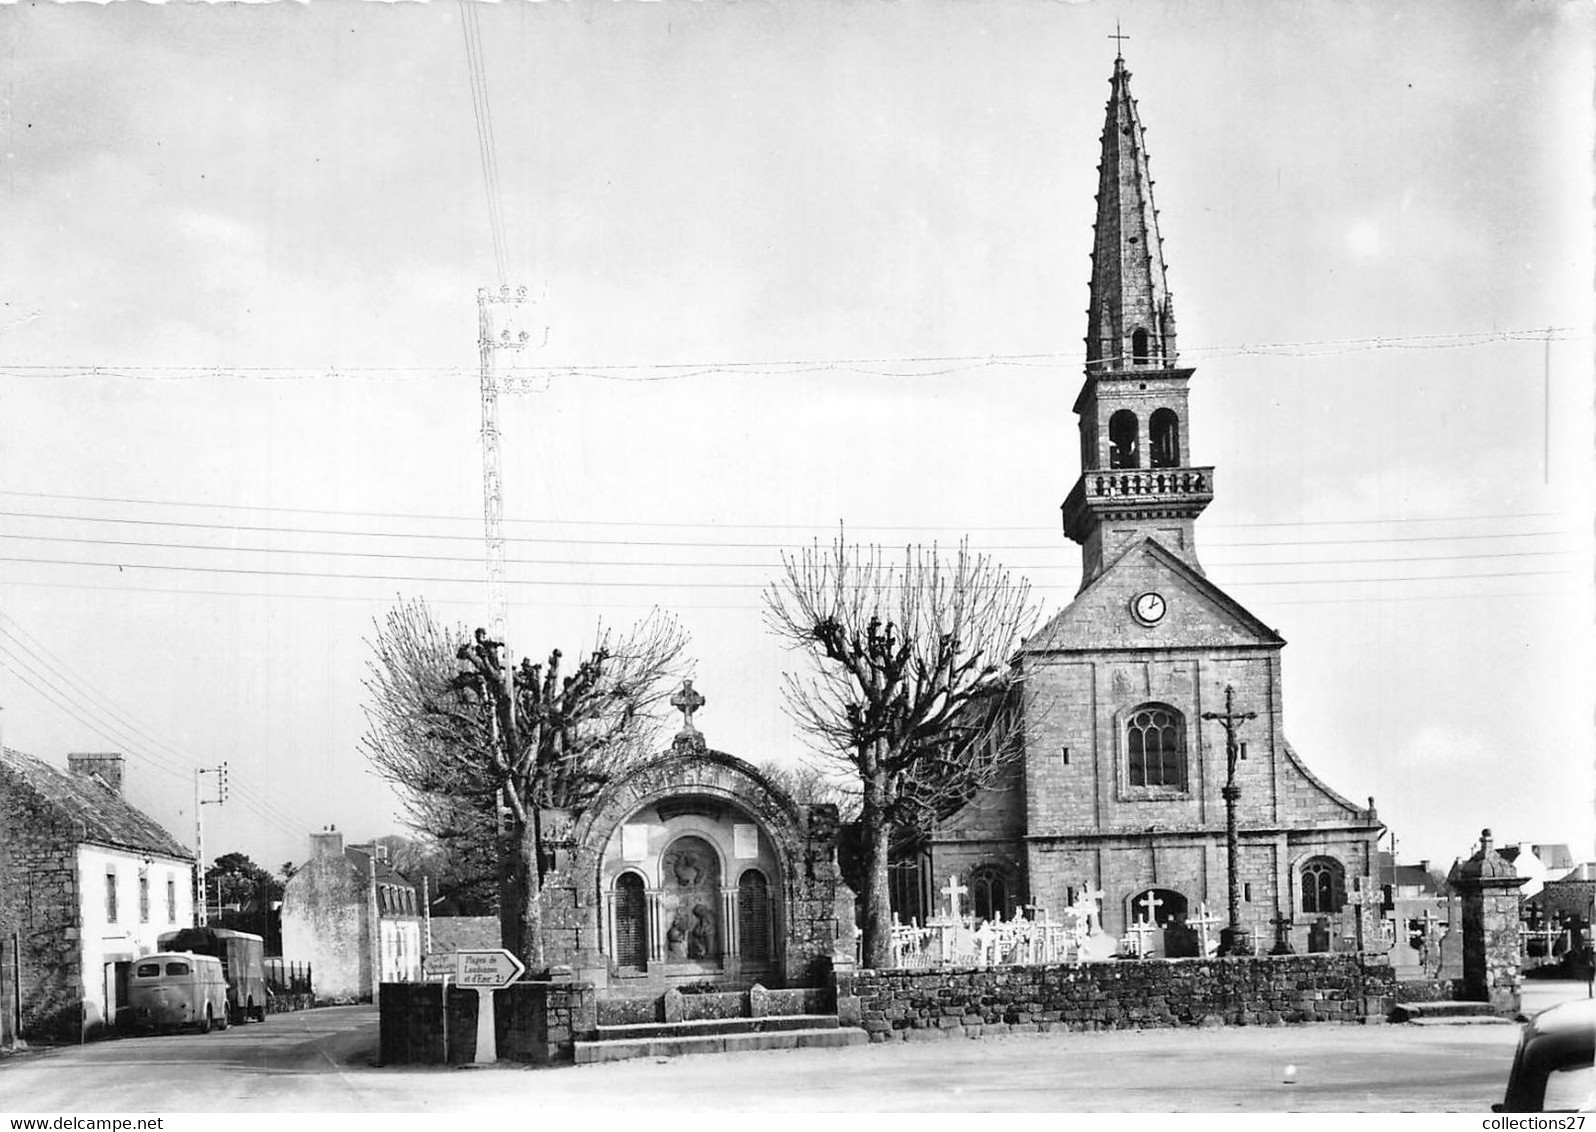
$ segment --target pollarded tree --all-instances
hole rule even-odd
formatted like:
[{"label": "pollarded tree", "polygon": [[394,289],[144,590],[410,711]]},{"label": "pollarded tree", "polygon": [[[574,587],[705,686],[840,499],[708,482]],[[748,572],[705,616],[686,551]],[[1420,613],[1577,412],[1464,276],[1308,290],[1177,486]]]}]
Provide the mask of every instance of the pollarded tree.
[{"label": "pollarded tree", "polygon": [[502,657],[503,646],[480,629],[468,635],[463,626],[440,626],[420,599],[399,603],[376,628],[369,666],[366,753],[379,774],[402,788],[413,824],[443,842],[467,849],[493,843],[498,875],[503,944],[534,969],[544,966],[537,898],[550,865],[543,852],[539,825],[544,809],[581,810],[611,778],[645,755],[657,722],[655,711],[681,673],[687,636],[675,620],[656,610],[623,636],[601,627],[593,647],[568,667],[557,649],[543,666],[525,659],[513,667]]},{"label": "pollarded tree", "polygon": [[841,535],[832,545],[783,556],[784,575],[765,590],[766,623],[780,637],[812,658],[810,674],[785,676],[787,710],[822,754],[839,761],[859,784],[864,887],[862,927],[865,965],[880,968],[888,960],[891,922],[888,869],[894,839],[926,829],[998,778],[1019,750],[1012,709],[1017,678],[1008,661],[1036,620],[1028,585],[962,542],[952,555],[921,547],[908,547],[901,562],[889,562],[878,547],[849,546]]}]

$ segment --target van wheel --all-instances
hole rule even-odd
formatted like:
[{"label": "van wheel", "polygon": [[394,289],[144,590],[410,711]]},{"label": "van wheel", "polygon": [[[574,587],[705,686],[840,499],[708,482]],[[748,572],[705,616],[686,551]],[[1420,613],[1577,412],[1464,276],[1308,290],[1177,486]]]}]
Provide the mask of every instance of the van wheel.
[{"label": "van wheel", "polygon": [[200,1034],[206,1034],[210,1032],[213,1020],[212,1015],[212,1008],[207,1005],[204,1017],[197,1027]]},{"label": "van wheel", "polygon": [[220,1020],[217,1024],[217,1029],[223,1031],[229,1028],[232,1019],[230,1011],[224,1006]]}]

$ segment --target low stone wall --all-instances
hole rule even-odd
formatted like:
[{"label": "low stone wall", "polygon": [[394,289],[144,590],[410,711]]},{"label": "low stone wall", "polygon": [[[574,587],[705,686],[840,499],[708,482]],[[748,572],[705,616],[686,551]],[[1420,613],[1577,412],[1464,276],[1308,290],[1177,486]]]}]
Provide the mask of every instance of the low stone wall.
[{"label": "low stone wall", "polygon": [[[379,1064],[469,1064],[475,1060],[479,994],[474,990],[448,986],[446,1010],[442,983],[382,983],[379,994]],[[494,992],[495,1030],[499,1059],[538,1065],[573,1063],[575,1038],[597,1031],[595,994],[591,985],[566,982],[520,982]]]},{"label": "low stone wall", "polygon": [[266,1000],[266,1013],[270,1014],[303,1011],[313,1009],[317,1004],[312,994],[274,994],[268,996]]},{"label": "low stone wall", "polygon": [[1395,979],[1384,957],[1337,953],[1294,956],[1099,963],[1070,966],[1035,966],[970,969],[865,971],[838,975],[839,1005],[857,1006],[859,1021],[874,1041],[930,1039],[1016,1031],[1133,1029],[1190,1025],[1265,1025],[1312,1022],[1382,1022],[1394,1003]]},{"label": "low stone wall", "polygon": [[1413,1003],[1423,1003],[1455,1000],[1458,996],[1458,980],[1447,978],[1421,978],[1419,979],[1398,979],[1395,985],[1394,1000],[1396,1004]]}]

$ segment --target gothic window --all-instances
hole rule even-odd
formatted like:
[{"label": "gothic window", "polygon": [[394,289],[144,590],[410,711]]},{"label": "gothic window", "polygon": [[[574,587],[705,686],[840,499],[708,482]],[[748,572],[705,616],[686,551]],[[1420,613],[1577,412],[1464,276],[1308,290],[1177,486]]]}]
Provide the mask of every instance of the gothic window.
[{"label": "gothic window", "polygon": [[1183,719],[1179,713],[1169,706],[1160,704],[1146,704],[1135,710],[1127,721],[1126,740],[1128,783],[1131,787],[1160,787],[1185,789],[1185,752]]},{"label": "gothic window", "polygon": [[616,878],[614,898],[614,934],[616,945],[615,960],[618,966],[640,968],[645,965],[647,953],[646,916],[646,901],[642,877],[629,871]]},{"label": "gothic window", "polygon": [[1146,364],[1149,359],[1149,336],[1145,329],[1138,328],[1134,332],[1132,338],[1132,350],[1134,362],[1138,364]]},{"label": "gothic window", "polygon": [[976,919],[990,921],[1002,917],[1006,919],[1010,909],[1008,882],[1002,872],[994,867],[984,866],[976,868],[971,877],[970,890]]},{"label": "gothic window", "polygon": [[1157,468],[1178,467],[1180,462],[1179,421],[1176,413],[1168,408],[1158,408],[1150,417],[1150,466]]},{"label": "gothic window", "polygon": [[921,863],[917,855],[894,859],[888,867],[889,898],[892,911],[899,921],[906,923],[922,923],[927,919],[923,894]]},{"label": "gothic window", "polygon": [[737,901],[738,928],[741,954],[749,960],[764,960],[770,957],[770,908],[767,878],[759,869],[749,869],[739,878]]},{"label": "gothic window", "polygon": [[1345,880],[1343,867],[1339,861],[1324,855],[1310,858],[1304,865],[1301,872],[1302,910],[1309,913],[1328,913],[1339,912],[1345,904]]},{"label": "gothic window", "polygon": [[1110,467],[1115,469],[1140,467],[1139,440],[1139,423],[1135,413],[1122,409],[1112,415],[1109,422],[1110,458]]}]

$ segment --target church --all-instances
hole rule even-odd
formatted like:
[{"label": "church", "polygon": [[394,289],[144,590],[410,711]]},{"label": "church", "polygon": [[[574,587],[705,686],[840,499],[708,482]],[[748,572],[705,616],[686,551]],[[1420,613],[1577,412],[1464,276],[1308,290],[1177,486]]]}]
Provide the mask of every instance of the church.
[{"label": "church", "polygon": [[1198,555],[1195,523],[1216,492],[1215,468],[1196,464],[1187,398],[1194,368],[1182,367],[1142,127],[1123,56],[1116,57],[1102,138],[1083,383],[1076,401],[1081,474],[1062,504],[1064,534],[1082,547],[1082,583],[1073,601],[1024,644],[1014,662],[1023,687],[1023,757],[1003,782],[942,823],[894,876],[895,905],[904,920],[926,916],[945,882],[957,877],[983,918],[1031,907],[1057,913],[1088,893],[1099,903],[1103,931],[1117,938],[1137,921],[1196,920],[1201,908],[1221,919],[1227,908],[1227,722],[1234,726],[1240,920],[1264,951],[1275,938],[1278,916],[1297,950],[1355,947],[1361,895],[1377,890],[1377,813],[1347,800],[1314,775],[1283,735],[1282,638],[1206,577]]}]

